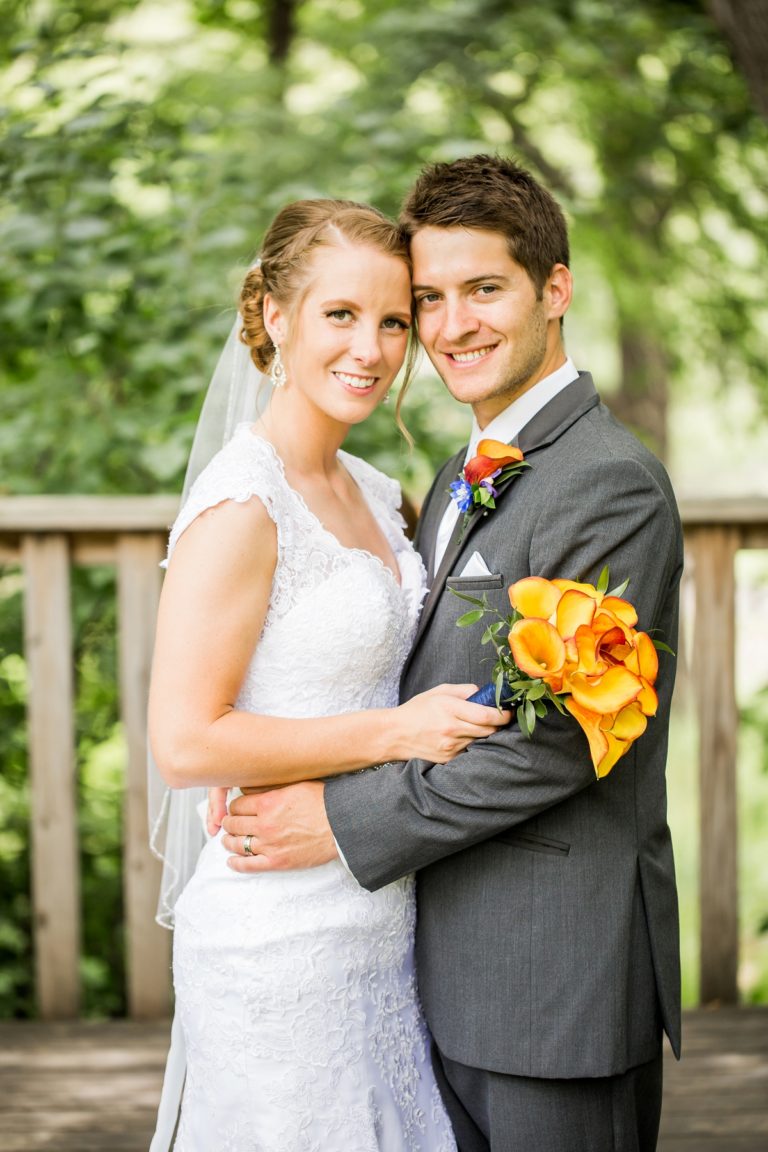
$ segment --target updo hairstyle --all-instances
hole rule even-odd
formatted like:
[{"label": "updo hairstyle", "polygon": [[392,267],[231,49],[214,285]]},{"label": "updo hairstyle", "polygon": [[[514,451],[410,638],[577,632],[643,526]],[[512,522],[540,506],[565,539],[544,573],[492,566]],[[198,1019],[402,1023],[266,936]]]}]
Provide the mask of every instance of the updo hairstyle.
[{"label": "updo hairstyle", "polygon": [[[260,265],[252,267],[246,275],[240,294],[239,309],[243,324],[239,339],[249,347],[252,360],[261,372],[268,373],[276,348],[264,325],[263,312],[264,297],[268,292],[290,315],[295,315],[310,281],[309,264],[313,253],[318,247],[348,243],[366,245],[403,260],[410,273],[411,265],[405,236],[397,225],[373,207],[346,200],[328,199],[307,199],[290,203],[277,214],[264,238],[260,256]],[[410,376],[415,355],[415,342],[411,340],[408,349],[406,379]]]}]

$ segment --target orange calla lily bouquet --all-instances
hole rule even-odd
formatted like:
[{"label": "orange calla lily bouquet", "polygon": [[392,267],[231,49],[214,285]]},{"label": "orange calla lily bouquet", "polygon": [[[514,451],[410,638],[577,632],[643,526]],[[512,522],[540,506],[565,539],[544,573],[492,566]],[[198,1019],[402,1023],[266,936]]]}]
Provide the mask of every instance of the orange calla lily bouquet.
[{"label": "orange calla lily bouquet", "polygon": [[545,716],[550,702],[562,713],[570,713],[586,734],[597,778],[605,777],[647,727],[647,718],[656,714],[658,700],[654,685],[658,671],[657,649],[672,652],[667,646],[635,628],[638,618],[635,608],[622,597],[629,581],[609,592],[609,570],[605,567],[596,586],[563,579],[549,580],[534,576],[521,579],[507,589],[513,613],[504,617],[488,603],[487,597],[477,598],[458,592],[454,593],[477,606],[457,620],[458,627],[472,626],[490,612],[500,618],[487,627],[481,642],[494,645],[497,658],[493,671],[493,682],[471,698],[516,709],[518,726],[527,737],[532,734],[537,719]]}]

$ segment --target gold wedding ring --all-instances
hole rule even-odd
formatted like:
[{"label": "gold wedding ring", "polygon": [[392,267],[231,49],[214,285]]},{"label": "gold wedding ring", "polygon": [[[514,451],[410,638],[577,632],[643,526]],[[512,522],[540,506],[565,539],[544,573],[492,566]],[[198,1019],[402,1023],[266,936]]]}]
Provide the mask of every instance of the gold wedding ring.
[{"label": "gold wedding ring", "polygon": [[251,847],[252,835],[246,835],[244,838],[243,851],[246,856],[250,856],[254,854]]}]

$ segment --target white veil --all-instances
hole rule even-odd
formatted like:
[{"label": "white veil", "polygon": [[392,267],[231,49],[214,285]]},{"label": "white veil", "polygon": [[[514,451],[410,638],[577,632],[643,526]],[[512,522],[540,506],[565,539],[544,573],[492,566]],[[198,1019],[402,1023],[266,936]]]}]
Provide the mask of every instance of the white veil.
[{"label": "white veil", "polygon": [[[231,438],[239,423],[254,421],[266,406],[271,395],[271,380],[257,370],[247,346],[238,339],[243,320],[238,314],[213,374],[197,425],[186,472],[181,503],[183,507],[197,478],[213,457]],[[163,864],[156,920],[165,927],[173,928],[175,902],[194,871],[201,850],[205,842],[204,815],[208,788],[172,789],[165,784],[148,747],[148,811],[150,847]]]}]

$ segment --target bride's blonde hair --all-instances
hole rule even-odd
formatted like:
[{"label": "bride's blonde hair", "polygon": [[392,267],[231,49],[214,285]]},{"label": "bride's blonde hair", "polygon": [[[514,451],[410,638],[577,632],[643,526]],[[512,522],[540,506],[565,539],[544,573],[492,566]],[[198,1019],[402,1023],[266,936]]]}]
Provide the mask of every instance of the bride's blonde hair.
[{"label": "bride's blonde hair", "polygon": [[[267,373],[275,355],[275,346],[266,329],[263,316],[264,298],[268,293],[291,314],[295,314],[311,281],[310,263],[313,252],[319,247],[346,243],[367,246],[402,260],[411,273],[411,263],[406,236],[399,226],[373,207],[346,200],[318,198],[294,201],[279,212],[264,237],[259,262],[248,271],[240,291],[239,310],[243,321],[239,339],[249,348],[252,360],[261,372]],[[402,394],[405,390],[414,370],[417,346],[412,326],[406,357]],[[407,440],[412,441],[400,418],[398,400],[396,421]]]}]

